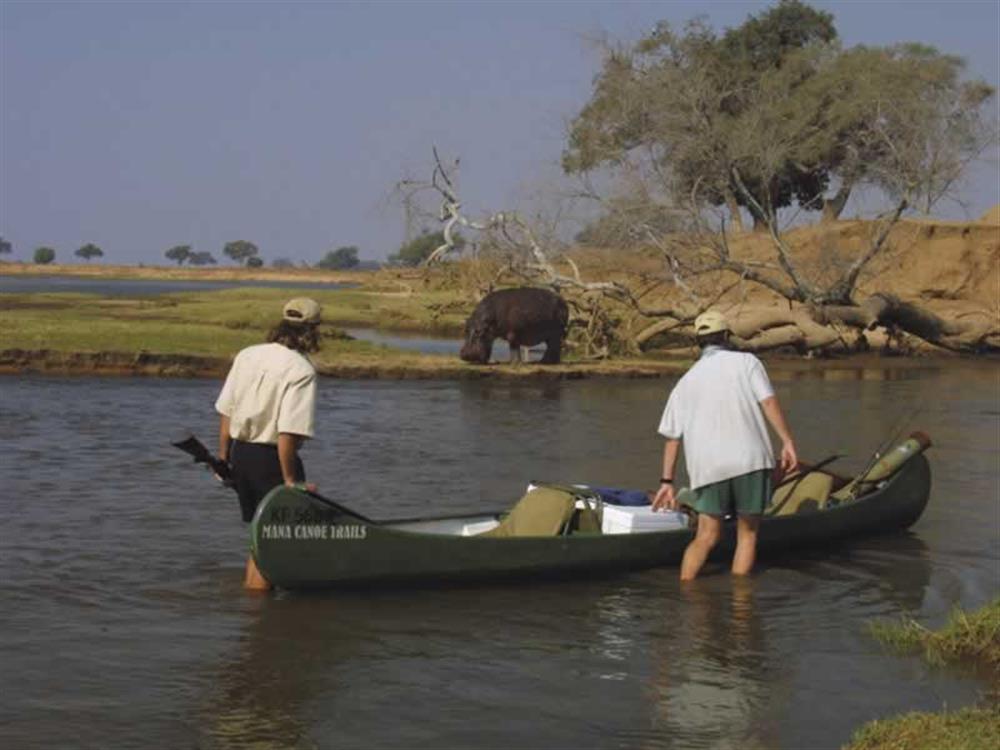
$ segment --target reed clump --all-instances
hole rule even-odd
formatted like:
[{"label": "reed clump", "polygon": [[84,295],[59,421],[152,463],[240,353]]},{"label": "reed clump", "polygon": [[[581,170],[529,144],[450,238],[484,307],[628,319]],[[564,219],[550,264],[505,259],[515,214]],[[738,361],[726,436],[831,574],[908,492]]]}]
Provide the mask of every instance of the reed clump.
[{"label": "reed clump", "polygon": [[870,625],[871,633],[882,643],[899,652],[911,652],[922,651],[929,661],[936,664],[951,662],[970,661],[1000,671],[1000,598],[998,598],[971,614],[957,608],[951,615],[946,625],[938,631],[930,630],[911,618],[907,618],[898,623],[875,622]]},{"label": "reed clump", "polygon": [[932,713],[910,713],[889,719],[870,722],[856,732],[851,742],[843,750],[994,750],[1000,746],[1000,710],[995,706],[977,708],[967,708],[952,712]]}]

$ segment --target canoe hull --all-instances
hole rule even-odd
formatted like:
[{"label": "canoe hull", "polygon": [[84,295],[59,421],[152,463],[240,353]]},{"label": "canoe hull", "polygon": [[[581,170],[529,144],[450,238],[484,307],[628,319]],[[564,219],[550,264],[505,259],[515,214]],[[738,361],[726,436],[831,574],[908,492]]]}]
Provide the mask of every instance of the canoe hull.
[{"label": "canoe hull", "polygon": [[[276,586],[288,589],[423,583],[430,584],[518,577],[559,576],[585,572],[606,572],[678,565],[693,533],[687,529],[635,534],[575,534],[571,536],[498,538],[417,533],[388,527],[391,521],[375,524],[328,500],[289,488],[278,487],[261,502],[251,526],[251,551],[263,575]],[[814,547],[874,533],[889,532],[906,528],[918,519],[926,505],[930,488],[930,468],[924,455],[916,455],[880,489],[862,499],[829,510],[763,519],[759,539],[759,553],[767,556],[800,546]],[[727,524],[726,533],[713,556],[730,555],[735,543],[735,525]]]}]

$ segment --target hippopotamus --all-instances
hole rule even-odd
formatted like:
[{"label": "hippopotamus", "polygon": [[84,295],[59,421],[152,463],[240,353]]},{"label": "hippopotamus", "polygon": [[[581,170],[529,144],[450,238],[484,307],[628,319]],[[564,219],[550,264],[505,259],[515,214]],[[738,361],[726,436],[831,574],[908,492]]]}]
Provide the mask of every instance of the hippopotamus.
[{"label": "hippopotamus", "polygon": [[562,342],[568,321],[568,306],[558,294],[541,288],[521,287],[492,292],[482,299],[466,322],[464,343],[460,352],[461,359],[471,363],[486,364],[490,358],[494,339],[503,337],[509,344],[512,362],[520,361],[520,347],[546,343],[546,351],[540,363],[551,364],[560,363]]}]

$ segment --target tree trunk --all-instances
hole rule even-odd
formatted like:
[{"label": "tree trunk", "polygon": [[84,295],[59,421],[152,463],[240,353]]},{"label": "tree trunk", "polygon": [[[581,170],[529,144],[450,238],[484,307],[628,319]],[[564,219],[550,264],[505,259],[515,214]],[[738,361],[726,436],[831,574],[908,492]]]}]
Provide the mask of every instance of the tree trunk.
[{"label": "tree trunk", "polygon": [[732,322],[732,332],[740,347],[749,351],[761,351],[786,346],[793,346],[802,351],[822,350],[843,342],[839,333],[831,328],[817,323],[805,308],[800,308],[795,310],[767,309],[749,311]]},{"label": "tree trunk", "polygon": [[[734,341],[741,350],[757,352],[784,347],[793,347],[803,354],[830,349],[856,351],[867,346],[864,331],[882,327],[892,340],[906,333],[938,347],[960,353],[978,354],[1000,352],[1000,329],[995,318],[985,313],[978,317],[946,320],[928,310],[888,294],[879,293],[871,296],[858,306],[838,305],[799,307],[794,309],[766,308],[745,309],[730,320]],[[672,338],[694,343],[695,339],[689,328],[672,319],[653,322],[635,336],[634,345],[644,351],[655,336],[670,333]],[[844,328],[855,330],[858,334],[848,335]]]},{"label": "tree trunk", "polygon": [[852,188],[852,184],[844,184],[834,197],[824,201],[822,212],[821,223],[829,223],[837,220],[843,211],[849,198]]},{"label": "tree trunk", "polygon": [[928,310],[885,293],[877,293],[867,298],[859,307],[839,306],[826,306],[810,310],[811,317],[819,324],[838,322],[857,328],[872,329],[881,326],[891,334],[902,331],[933,345],[952,351],[964,353],[983,353],[1000,351],[1000,331],[995,320],[990,321],[984,316],[974,320],[946,320]]}]

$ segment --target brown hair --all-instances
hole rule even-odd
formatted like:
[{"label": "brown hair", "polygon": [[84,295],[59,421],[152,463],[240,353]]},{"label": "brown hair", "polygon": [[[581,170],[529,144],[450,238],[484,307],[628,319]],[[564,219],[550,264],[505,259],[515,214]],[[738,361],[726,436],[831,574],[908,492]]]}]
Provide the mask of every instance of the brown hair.
[{"label": "brown hair", "polygon": [[283,320],[270,330],[267,336],[268,343],[278,343],[288,348],[304,354],[319,351],[319,339],[318,324],[311,324],[293,323],[287,320]]},{"label": "brown hair", "polygon": [[726,348],[730,348],[730,333],[727,329],[711,333],[697,336],[697,343],[702,350],[710,346]]}]

